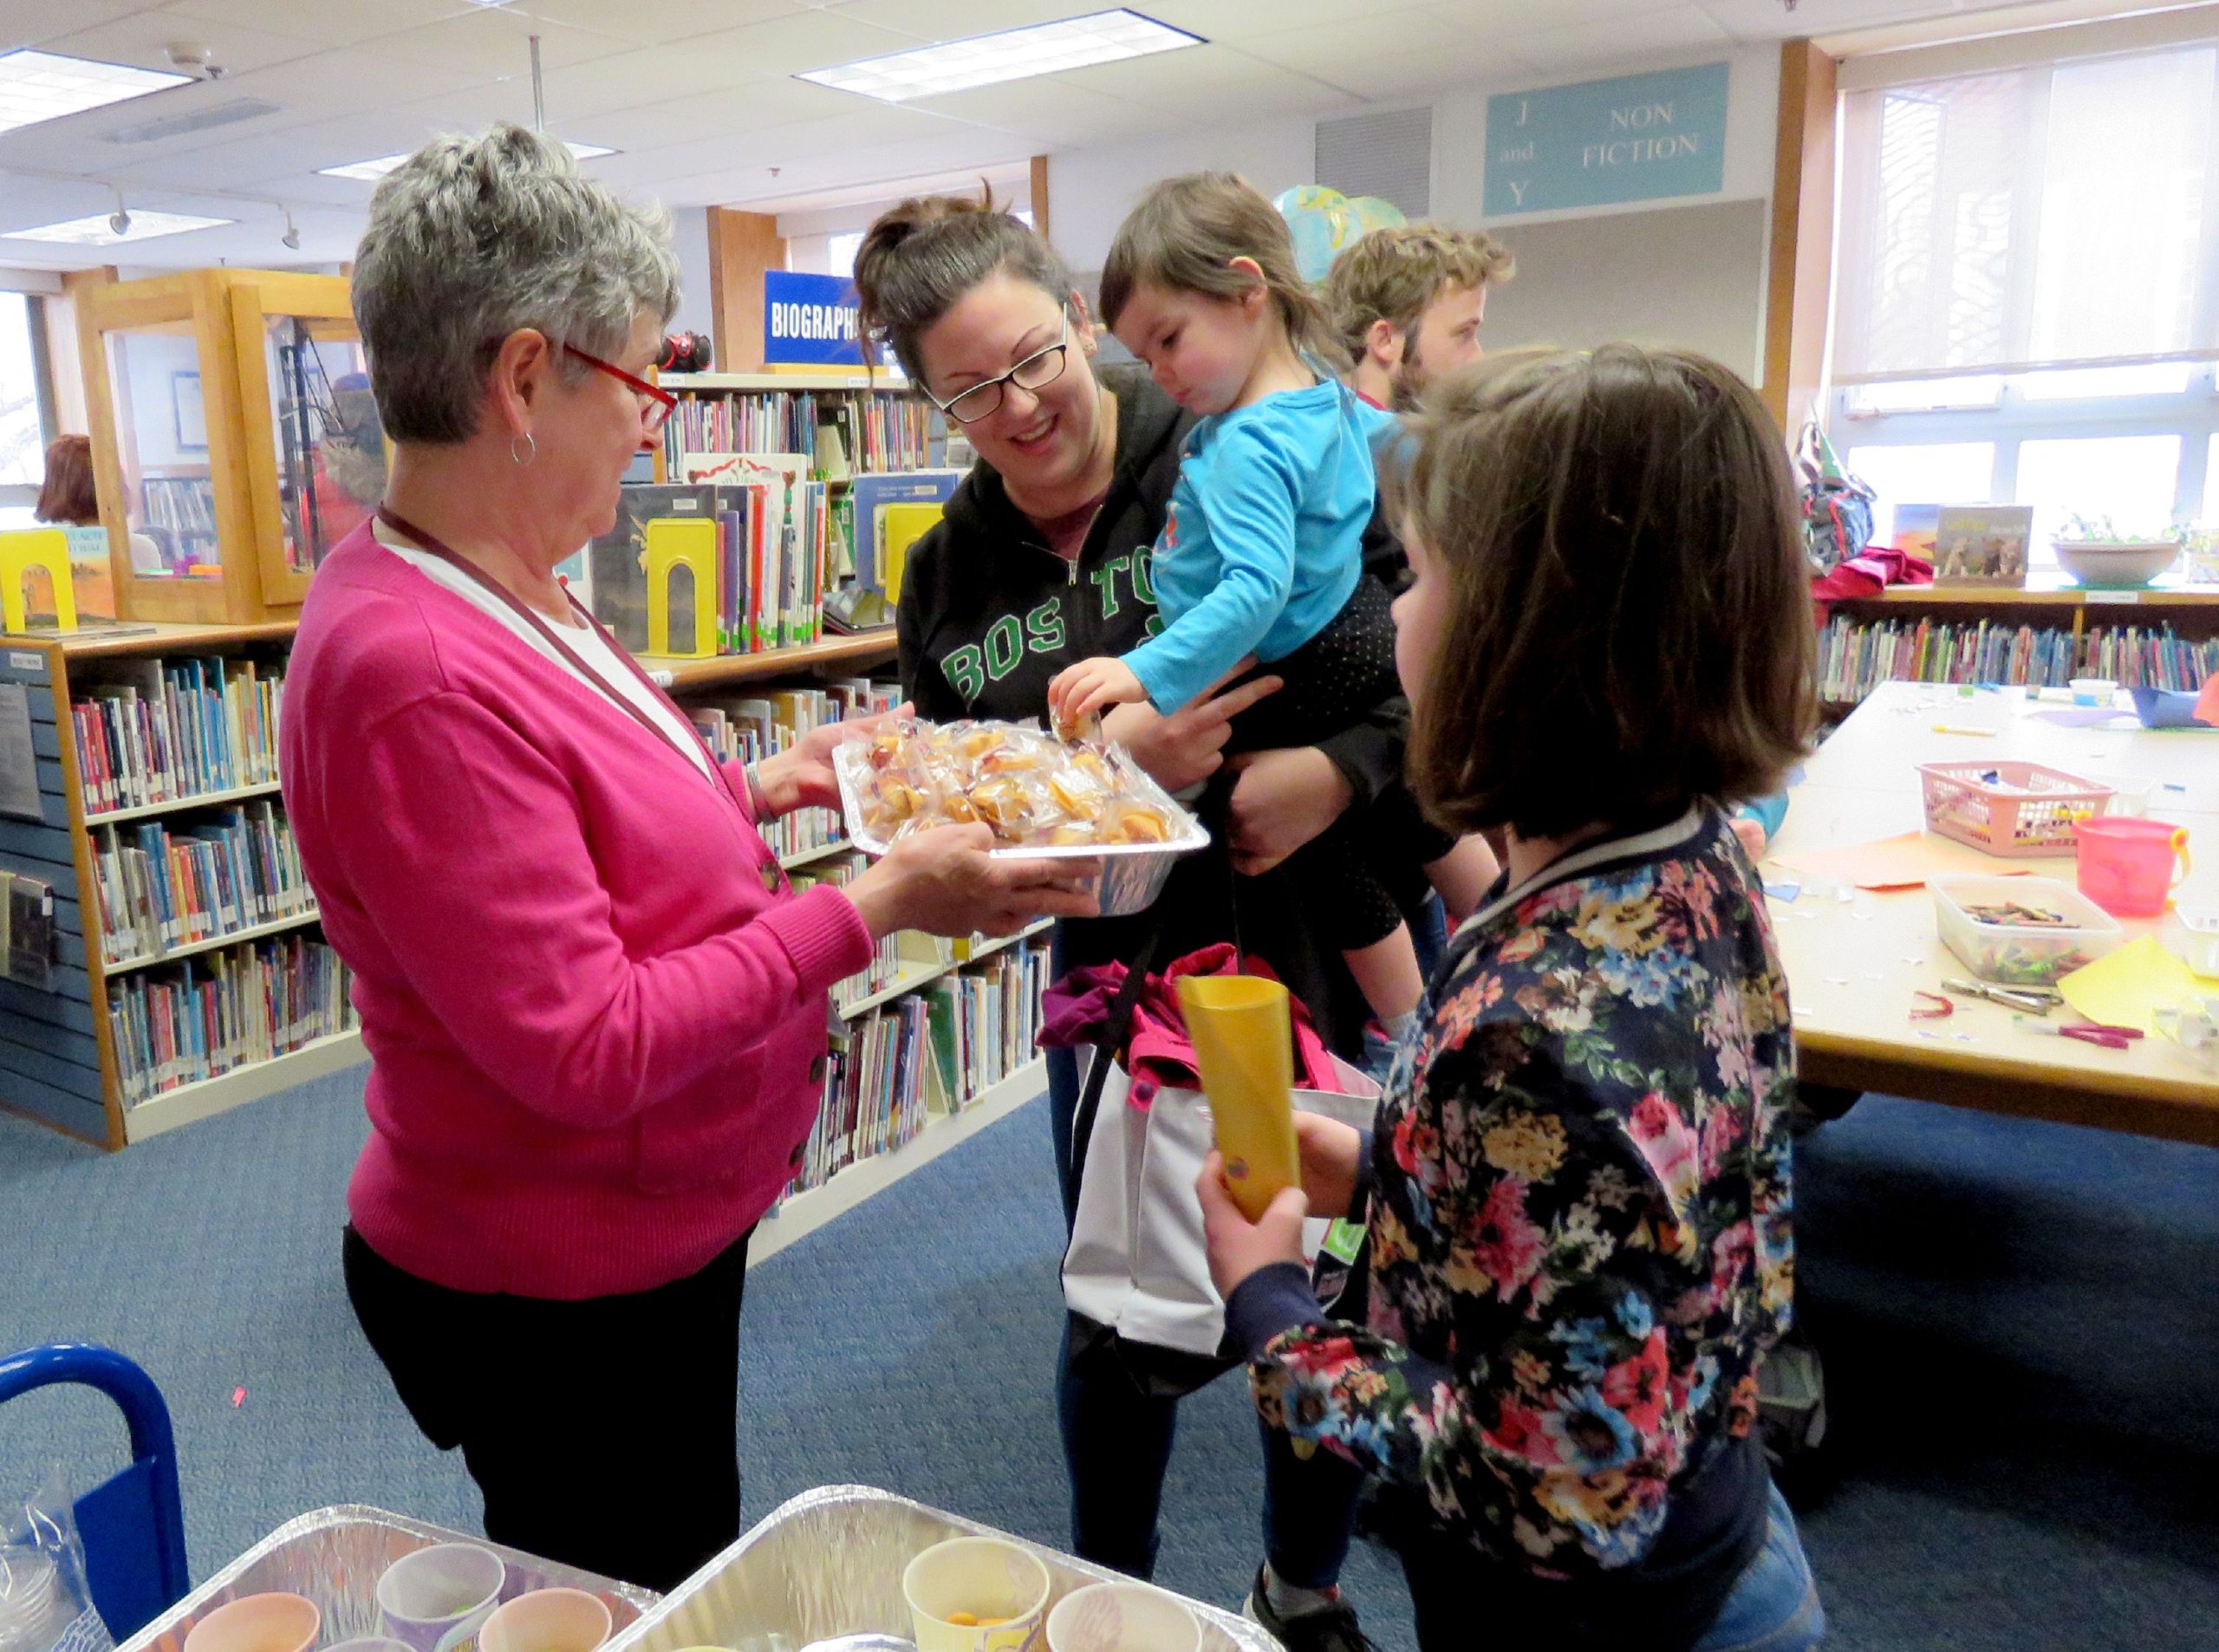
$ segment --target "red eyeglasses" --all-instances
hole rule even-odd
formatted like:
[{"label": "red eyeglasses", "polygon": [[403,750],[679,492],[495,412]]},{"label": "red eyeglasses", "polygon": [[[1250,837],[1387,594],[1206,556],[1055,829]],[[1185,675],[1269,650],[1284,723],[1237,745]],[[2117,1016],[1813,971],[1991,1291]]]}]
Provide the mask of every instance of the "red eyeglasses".
[{"label": "red eyeglasses", "polygon": [[659,434],[677,405],[675,397],[663,389],[622,369],[609,362],[567,343],[562,347],[565,353],[621,382],[640,400],[643,434],[648,438]]}]

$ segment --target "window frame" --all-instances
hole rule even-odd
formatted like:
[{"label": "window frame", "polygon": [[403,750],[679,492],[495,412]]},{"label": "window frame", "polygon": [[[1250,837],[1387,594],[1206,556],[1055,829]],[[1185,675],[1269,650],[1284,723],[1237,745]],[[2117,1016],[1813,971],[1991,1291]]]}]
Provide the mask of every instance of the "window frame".
[{"label": "window frame", "polygon": [[[45,298],[42,294],[21,294],[24,301],[25,324],[29,329],[34,395],[38,413],[41,452],[50,446],[59,433]],[[0,507],[32,507],[36,504],[42,484],[0,484]]]},{"label": "window frame", "polygon": [[[2177,436],[2181,444],[2169,517],[2174,521],[2201,522],[2204,517],[2213,438],[2219,435],[2219,363],[2191,360],[2189,383],[2181,392],[2035,400],[2024,395],[2025,374],[2006,374],[1995,403],[1966,407],[1885,411],[1855,406],[1858,385],[1830,386],[1825,402],[1830,438],[1844,456],[1856,446],[1913,446],[1973,442],[1990,442],[1994,451],[1988,491],[1990,503],[2009,504],[2016,499],[2021,447],[2027,441],[2147,436]],[[1935,376],[1925,374],[1869,381],[1899,384]],[[2047,547],[2034,547],[2034,557],[2046,561]],[[1990,376],[1968,368],[1963,377]]]}]

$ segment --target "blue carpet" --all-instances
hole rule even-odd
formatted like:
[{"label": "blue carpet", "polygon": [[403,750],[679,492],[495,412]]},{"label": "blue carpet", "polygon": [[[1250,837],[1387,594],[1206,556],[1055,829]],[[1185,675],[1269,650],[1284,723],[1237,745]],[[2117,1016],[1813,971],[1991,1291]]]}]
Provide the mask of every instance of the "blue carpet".
[{"label": "blue carpet", "polygon": [[[1832,1647],[1996,1652],[2122,1647],[2170,1652],[2219,1646],[2219,1421],[2212,1375],[2219,1362],[2219,1154],[1874,1098],[1807,1143],[1801,1174],[1805,1316],[1826,1356],[1834,1428],[1823,1482],[1808,1483],[1804,1528],[1835,1627]],[[202,1577],[294,1512],[339,1501],[368,1501],[472,1530],[477,1500],[459,1466],[417,1436],[353,1324],[338,1278],[336,1240],[344,1180],[362,1134],[358,1069],[107,1157],[0,1116],[0,1348],[70,1337],[113,1343],[147,1366],[169,1398],[179,1432],[193,1571]],[[751,1278],[743,1342],[741,1443],[753,1514],[810,1486],[847,1480],[881,1485],[1062,1546],[1066,1529],[1062,1469],[1049,1393],[1061,1232],[1044,1117],[1035,1105],[762,1265]],[[1167,1499],[1162,1582],[1203,1599],[1236,1603],[1254,1567],[1260,1474],[1243,1389],[1227,1380],[1188,1402]],[[11,1494],[58,1460],[85,1481],[120,1459],[123,1431],[102,1402],[49,1392],[0,1409],[0,1492]],[[1346,1580],[1387,1652],[1409,1649],[1405,1600],[1389,1561],[1360,1544]],[[609,1402],[626,1402],[620,1363]]]}]

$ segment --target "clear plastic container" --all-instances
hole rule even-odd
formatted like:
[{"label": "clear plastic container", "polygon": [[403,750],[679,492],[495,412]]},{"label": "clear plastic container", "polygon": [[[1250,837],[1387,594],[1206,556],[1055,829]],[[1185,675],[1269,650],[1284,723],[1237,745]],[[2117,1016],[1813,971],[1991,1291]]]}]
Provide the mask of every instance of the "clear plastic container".
[{"label": "clear plastic container", "polygon": [[2195,974],[2209,978],[2219,978],[2219,901],[2205,903],[2183,901],[2176,905],[2175,913],[2179,927],[2168,939]]},{"label": "clear plastic container", "polygon": [[[2056,880],[1958,875],[1929,877],[1939,936],[1947,947],[1981,979],[2006,984],[2047,985],[2118,946],[2125,937],[2117,921],[2066,883]],[[2013,905],[2057,913],[2067,921],[2063,927],[1989,920],[1975,915],[1974,908],[1994,908]]]}]

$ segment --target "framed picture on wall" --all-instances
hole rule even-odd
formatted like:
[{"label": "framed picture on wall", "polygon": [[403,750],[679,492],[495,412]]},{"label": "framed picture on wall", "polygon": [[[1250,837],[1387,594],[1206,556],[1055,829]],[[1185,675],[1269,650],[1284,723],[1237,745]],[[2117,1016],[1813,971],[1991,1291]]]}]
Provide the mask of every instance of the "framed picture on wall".
[{"label": "framed picture on wall", "polygon": [[202,397],[200,374],[197,371],[179,371],[172,374],[172,386],[176,445],[180,452],[205,452],[208,447],[205,406]]}]

